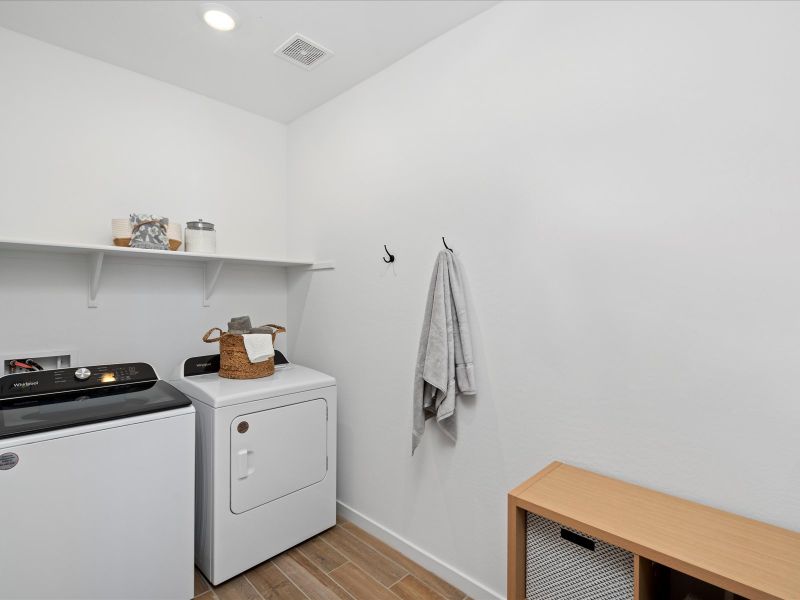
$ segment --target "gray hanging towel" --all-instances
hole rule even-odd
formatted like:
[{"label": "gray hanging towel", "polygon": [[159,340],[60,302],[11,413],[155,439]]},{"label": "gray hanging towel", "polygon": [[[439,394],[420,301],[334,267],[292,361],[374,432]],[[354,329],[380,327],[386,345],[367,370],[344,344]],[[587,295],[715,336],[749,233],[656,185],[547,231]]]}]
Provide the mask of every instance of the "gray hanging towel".
[{"label": "gray hanging towel", "polygon": [[457,394],[472,395],[476,394],[471,336],[463,287],[456,258],[449,250],[442,250],[437,257],[431,280],[420,341],[415,375],[413,401],[412,455],[420,442],[428,419],[434,417],[444,432],[455,441],[456,435],[455,415]]}]

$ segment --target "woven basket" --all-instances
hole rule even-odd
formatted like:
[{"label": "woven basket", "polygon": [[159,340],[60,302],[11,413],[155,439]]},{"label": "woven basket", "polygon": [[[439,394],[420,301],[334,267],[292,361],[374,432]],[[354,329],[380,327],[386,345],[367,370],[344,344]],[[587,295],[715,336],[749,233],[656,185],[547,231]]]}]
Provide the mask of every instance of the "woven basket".
[{"label": "woven basket", "polygon": [[[253,379],[271,376],[275,370],[274,356],[265,361],[257,363],[250,363],[244,344],[243,336],[225,332],[219,328],[211,328],[202,338],[204,342],[209,343],[219,342],[220,348],[220,362],[219,377],[234,379]],[[272,340],[274,345],[277,334],[287,331],[284,327],[273,324],[268,325],[274,329]],[[219,332],[219,336],[215,338],[210,337],[215,331]]]}]

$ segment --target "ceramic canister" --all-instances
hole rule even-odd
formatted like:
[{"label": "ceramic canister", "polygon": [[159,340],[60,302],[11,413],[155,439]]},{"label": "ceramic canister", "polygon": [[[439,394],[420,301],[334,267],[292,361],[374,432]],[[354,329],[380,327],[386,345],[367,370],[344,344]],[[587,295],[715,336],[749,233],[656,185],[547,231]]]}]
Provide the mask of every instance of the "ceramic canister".
[{"label": "ceramic canister", "polygon": [[216,232],[213,223],[206,222],[201,219],[195,221],[187,222],[185,233],[185,251],[199,253],[216,253]]}]

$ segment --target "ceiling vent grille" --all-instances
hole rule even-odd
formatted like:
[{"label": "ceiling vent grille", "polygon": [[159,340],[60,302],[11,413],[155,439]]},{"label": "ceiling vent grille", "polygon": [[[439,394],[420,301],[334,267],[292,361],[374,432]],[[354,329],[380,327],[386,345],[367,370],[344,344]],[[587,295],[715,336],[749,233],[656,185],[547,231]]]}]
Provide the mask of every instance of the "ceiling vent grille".
[{"label": "ceiling vent grille", "polygon": [[312,69],[333,56],[333,52],[300,34],[294,34],[274,51],[275,54],[291,63],[308,70]]}]

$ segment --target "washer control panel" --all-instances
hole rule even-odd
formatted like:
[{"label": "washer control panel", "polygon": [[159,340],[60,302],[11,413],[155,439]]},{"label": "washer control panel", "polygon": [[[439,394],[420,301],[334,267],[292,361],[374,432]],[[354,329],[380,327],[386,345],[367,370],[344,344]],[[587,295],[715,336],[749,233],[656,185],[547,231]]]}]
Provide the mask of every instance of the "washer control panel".
[{"label": "washer control panel", "polygon": [[94,389],[119,385],[158,381],[158,378],[152,366],[145,363],[123,363],[82,367],[75,369],[62,369],[13,374],[0,378],[0,400],[7,398],[14,398],[87,389]]}]

